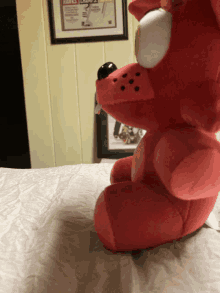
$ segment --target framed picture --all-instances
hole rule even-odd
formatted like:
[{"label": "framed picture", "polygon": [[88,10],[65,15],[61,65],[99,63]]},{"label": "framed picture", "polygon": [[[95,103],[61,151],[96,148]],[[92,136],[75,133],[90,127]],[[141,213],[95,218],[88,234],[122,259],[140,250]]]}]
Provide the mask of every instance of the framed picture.
[{"label": "framed picture", "polygon": [[106,158],[117,159],[132,156],[141,139],[145,134],[147,130],[140,129],[123,124],[116,120],[111,116],[102,110],[101,110],[100,114],[96,115],[97,135],[97,158]]},{"label": "framed picture", "polygon": [[71,43],[96,42],[118,40],[128,40],[127,0],[48,0],[48,8],[50,24],[51,42],[53,44]]}]

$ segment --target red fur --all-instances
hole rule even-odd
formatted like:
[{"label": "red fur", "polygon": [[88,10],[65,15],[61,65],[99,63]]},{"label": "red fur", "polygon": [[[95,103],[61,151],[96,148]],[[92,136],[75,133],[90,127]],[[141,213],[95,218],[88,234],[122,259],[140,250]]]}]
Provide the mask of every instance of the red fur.
[{"label": "red fur", "polygon": [[[94,218],[96,230],[102,242],[110,249],[114,251],[134,250],[157,246],[180,238],[195,231],[204,224],[213,208],[220,189],[220,145],[215,136],[216,132],[220,130],[220,89],[219,84],[220,44],[220,0],[190,0],[176,1],[134,0],[129,6],[129,10],[139,22],[143,16],[151,10],[161,7],[167,8],[173,15],[171,38],[170,46],[166,55],[158,65],[151,69],[146,69],[137,64],[131,64],[115,71],[106,78],[96,82],[98,101],[106,112],[122,123],[147,130],[146,134],[139,144],[133,156],[116,162],[111,173],[111,185],[104,190],[97,201]],[[122,85],[125,89],[121,90]]]}]

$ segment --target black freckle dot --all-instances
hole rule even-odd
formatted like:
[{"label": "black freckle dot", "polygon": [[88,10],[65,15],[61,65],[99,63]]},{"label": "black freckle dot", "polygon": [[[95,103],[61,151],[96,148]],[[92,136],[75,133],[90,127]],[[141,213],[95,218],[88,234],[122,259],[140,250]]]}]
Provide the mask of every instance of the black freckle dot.
[{"label": "black freckle dot", "polygon": [[125,86],[122,86],[121,89],[123,92],[125,90]]},{"label": "black freckle dot", "polygon": [[139,87],[135,87],[135,91],[139,91]]},{"label": "black freckle dot", "polygon": [[113,79],[114,82],[118,81],[117,80],[117,78]]},{"label": "black freckle dot", "polygon": [[133,84],[134,80],[132,79],[128,81],[130,82],[128,83]]},{"label": "black freckle dot", "polygon": [[123,78],[127,77],[127,74],[125,74],[122,76]]},{"label": "black freckle dot", "polygon": [[137,74],[136,72],[136,76],[140,76],[140,75],[139,71]]}]

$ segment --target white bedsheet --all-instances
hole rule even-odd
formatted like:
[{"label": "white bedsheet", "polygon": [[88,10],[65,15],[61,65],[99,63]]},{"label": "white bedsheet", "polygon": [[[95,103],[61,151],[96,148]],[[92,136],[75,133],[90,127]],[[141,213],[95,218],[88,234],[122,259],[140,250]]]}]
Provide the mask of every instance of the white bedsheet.
[{"label": "white bedsheet", "polygon": [[[96,199],[104,188],[110,184],[109,180],[112,163],[103,164],[79,165],[42,169],[30,169],[24,170],[0,168],[0,293],[62,293],[74,292],[79,293],[97,293],[101,292],[134,293],[145,292],[160,293],[177,293],[220,292],[220,233],[205,225],[193,234],[171,244],[166,244],[152,250],[144,250],[138,254],[114,254],[104,249],[96,234],[93,223],[93,215]],[[218,217],[220,211],[220,195],[215,205],[215,211]]]}]

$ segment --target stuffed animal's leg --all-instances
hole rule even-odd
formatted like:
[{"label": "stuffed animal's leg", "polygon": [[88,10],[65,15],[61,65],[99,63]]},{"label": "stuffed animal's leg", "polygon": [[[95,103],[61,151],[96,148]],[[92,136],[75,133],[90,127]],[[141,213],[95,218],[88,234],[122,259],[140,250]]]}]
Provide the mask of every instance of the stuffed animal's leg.
[{"label": "stuffed animal's leg", "polygon": [[218,143],[202,134],[192,129],[186,129],[182,131],[173,130],[165,134],[164,135],[156,146],[155,151],[154,165],[158,174],[165,186],[170,192],[172,194],[178,198],[184,200],[193,200],[216,196],[220,190],[220,148]]},{"label": "stuffed animal's leg", "polygon": [[111,179],[110,177],[111,184],[116,183],[127,181],[131,181],[131,168],[132,164],[133,156],[128,156],[130,157],[123,158],[118,160],[114,165],[111,172]]},{"label": "stuffed animal's leg", "polygon": [[140,183],[126,182],[114,184],[107,187],[101,194],[98,199],[96,204],[94,218],[95,228],[100,239],[106,247],[113,251],[125,251],[143,249],[156,246],[180,238],[183,228],[183,220],[178,211],[164,193],[164,187],[158,178],[158,183],[152,182],[157,187],[150,189],[147,185]]}]

